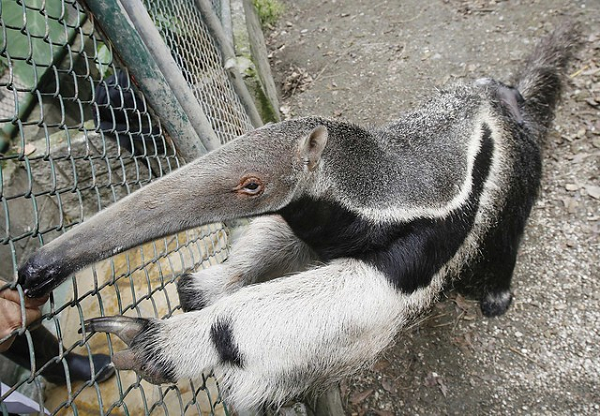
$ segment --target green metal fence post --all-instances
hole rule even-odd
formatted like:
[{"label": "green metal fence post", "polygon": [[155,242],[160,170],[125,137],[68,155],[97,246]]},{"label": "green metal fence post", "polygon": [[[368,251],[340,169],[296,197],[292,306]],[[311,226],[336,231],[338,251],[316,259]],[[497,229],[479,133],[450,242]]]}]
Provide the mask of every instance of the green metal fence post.
[{"label": "green metal fence post", "polygon": [[[86,1],[87,5],[94,15],[97,22],[113,45],[119,56],[129,69],[140,89],[152,104],[152,108],[157,114],[170,134],[175,140],[175,144],[184,160],[188,162],[218,147],[220,143],[202,110],[187,84],[149,16],[147,10],[139,0],[106,0],[102,1]],[[167,79],[164,74],[170,74]]]}]

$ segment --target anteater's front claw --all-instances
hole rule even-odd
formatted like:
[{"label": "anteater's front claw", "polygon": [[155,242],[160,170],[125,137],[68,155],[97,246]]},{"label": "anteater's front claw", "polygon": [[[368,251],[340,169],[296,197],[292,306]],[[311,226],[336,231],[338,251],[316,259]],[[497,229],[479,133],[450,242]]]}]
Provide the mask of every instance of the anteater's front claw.
[{"label": "anteater's front claw", "polygon": [[161,352],[160,344],[157,340],[160,330],[160,321],[122,316],[93,318],[84,322],[85,331],[94,332],[103,332],[116,335],[130,347],[113,354],[112,359],[114,366],[119,370],[133,370],[142,378],[153,384],[173,383],[175,380],[173,367],[170,362]]},{"label": "anteater's front claw", "polygon": [[137,335],[145,331],[149,325],[149,320],[142,318],[135,318],[123,316],[113,316],[111,317],[102,317],[86,320],[84,323],[85,330],[91,332],[101,332],[110,333],[116,335],[129,346]]}]

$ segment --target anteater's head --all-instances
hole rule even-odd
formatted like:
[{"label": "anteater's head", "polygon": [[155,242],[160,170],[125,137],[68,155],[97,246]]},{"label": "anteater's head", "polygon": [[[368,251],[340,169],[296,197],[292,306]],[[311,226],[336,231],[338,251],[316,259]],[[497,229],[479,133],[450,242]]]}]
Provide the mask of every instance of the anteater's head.
[{"label": "anteater's head", "polygon": [[300,119],[266,126],[249,133],[200,158],[180,169],[137,191],[38,250],[19,269],[18,280],[28,296],[37,297],[49,292],[74,272],[90,264],[146,242],[204,224],[259,215],[278,211],[314,185],[323,152],[327,144],[328,130],[318,119]]}]

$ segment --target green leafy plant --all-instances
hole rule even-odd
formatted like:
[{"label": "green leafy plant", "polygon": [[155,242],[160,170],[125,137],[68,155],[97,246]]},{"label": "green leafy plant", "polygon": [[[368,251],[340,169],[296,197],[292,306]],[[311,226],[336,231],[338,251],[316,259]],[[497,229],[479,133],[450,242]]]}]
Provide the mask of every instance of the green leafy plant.
[{"label": "green leafy plant", "polygon": [[113,58],[111,49],[105,44],[101,44],[97,49],[96,58],[97,58],[95,63],[101,76],[101,78],[105,78],[112,75],[112,70],[111,65],[113,62]]},{"label": "green leafy plant", "polygon": [[256,10],[262,26],[265,27],[275,24],[281,15],[283,14],[284,8],[283,4],[276,0],[253,0],[253,4]]}]

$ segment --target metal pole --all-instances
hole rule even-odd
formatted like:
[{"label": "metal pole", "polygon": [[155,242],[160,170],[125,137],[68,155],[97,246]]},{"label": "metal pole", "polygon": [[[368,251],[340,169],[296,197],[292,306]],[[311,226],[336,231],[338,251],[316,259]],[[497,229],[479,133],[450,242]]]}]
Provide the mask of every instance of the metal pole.
[{"label": "metal pole", "polygon": [[220,17],[221,15],[221,24],[227,40],[234,47],[233,31],[231,13],[230,0],[221,0]]},{"label": "metal pole", "polygon": [[165,76],[172,92],[177,98],[188,117],[189,121],[200,137],[208,151],[213,150],[221,146],[221,142],[214,131],[200,104],[190,88],[173,57],[169,48],[168,48],[141,0],[120,0],[133,24],[162,72]]},{"label": "metal pole", "polygon": [[259,127],[263,125],[262,120],[250,95],[244,83],[241,75],[237,67],[236,56],[232,45],[228,42],[227,37],[220,22],[208,0],[196,0],[196,4],[202,15],[202,17],[218,47],[222,54],[224,67],[232,84],[254,127]]},{"label": "metal pole", "polygon": [[114,50],[129,69],[139,87],[150,102],[154,111],[174,140],[178,151],[184,160],[188,162],[220,146],[220,142],[175,62],[142,3],[138,0],[100,1],[86,1],[86,3],[105,34],[114,46]]},{"label": "metal pole", "polygon": [[242,0],[242,3],[245,16],[246,29],[248,33],[250,50],[262,88],[270,104],[275,121],[279,121],[280,118],[279,105],[276,88],[273,79],[269,62],[268,55],[264,38],[259,19],[254,6],[252,0]]}]

